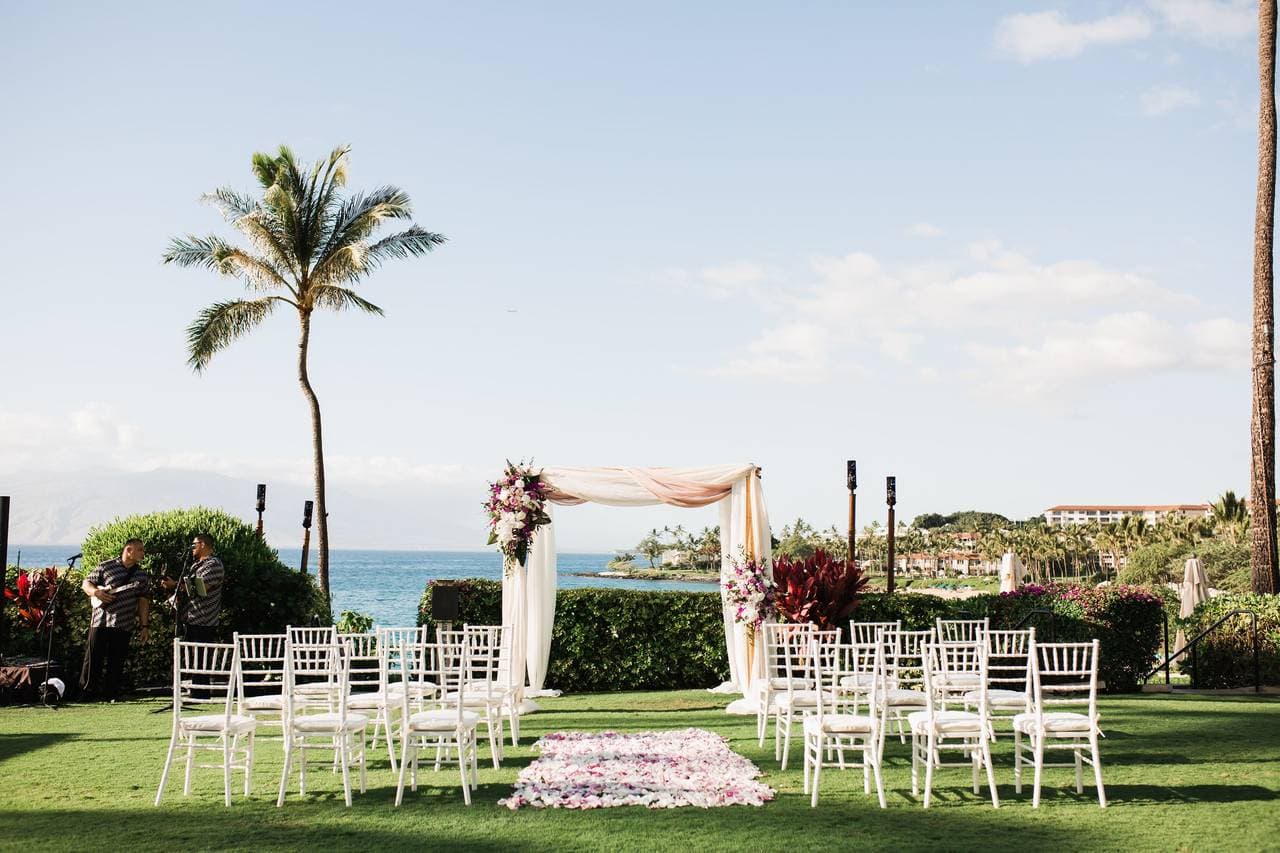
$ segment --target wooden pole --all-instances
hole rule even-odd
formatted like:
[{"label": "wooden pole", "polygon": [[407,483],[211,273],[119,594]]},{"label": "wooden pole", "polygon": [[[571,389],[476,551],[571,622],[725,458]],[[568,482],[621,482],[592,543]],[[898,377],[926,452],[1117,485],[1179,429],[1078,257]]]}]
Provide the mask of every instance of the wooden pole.
[{"label": "wooden pole", "polygon": [[7,615],[4,609],[5,598],[2,591],[7,588],[7,563],[11,496],[0,496],[0,639],[8,637],[7,624]]},{"label": "wooden pole", "polygon": [[886,590],[889,594],[894,592],[895,584],[895,515],[896,493],[896,477],[888,476],[886,482],[886,497],[888,508],[887,547],[887,577]]},{"label": "wooden pole", "polygon": [[257,503],[256,503],[257,519],[256,533],[261,540],[264,536],[263,521],[263,514],[265,510],[266,500],[266,484],[257,484]]},{"label": "wooden pole", "polygon": [[848,513],[848,555],[849,565],[856,567],[856,461],[848,459],[846,468],[847,486],[849,492]]},{"label": "wooden pole", "polygon": [[304,510],[303,525],[304,531],[301,555],[301,561],[300,570],[303,575],[307,574],[309,553],[310,537],[310,530],[312,519],[314,502],[311,500],[304,501]]}]

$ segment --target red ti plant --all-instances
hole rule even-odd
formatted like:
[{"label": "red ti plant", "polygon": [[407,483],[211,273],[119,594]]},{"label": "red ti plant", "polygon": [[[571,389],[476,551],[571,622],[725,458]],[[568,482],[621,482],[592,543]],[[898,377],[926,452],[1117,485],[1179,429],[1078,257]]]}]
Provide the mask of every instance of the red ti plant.
[{"label": "red ti plant", "polygon": [[798,623],[810,622],[822,629],[840,628],[858,606],[861,594],[868,580],[855,565],[848,565],[845,560],[833,557],[819,548],[811,557],[793,560],[787,557],[775,558],[773,565],[776,609],[787,622]]},{"label": "red ti plant", "polygon": [[5,597],[16,603],[19,614],[32,630],[49,629],[49,625],[40,625],[57,585],[57,569],[52,567],[43,569],[19,571],[14,586],[4,590]]}]

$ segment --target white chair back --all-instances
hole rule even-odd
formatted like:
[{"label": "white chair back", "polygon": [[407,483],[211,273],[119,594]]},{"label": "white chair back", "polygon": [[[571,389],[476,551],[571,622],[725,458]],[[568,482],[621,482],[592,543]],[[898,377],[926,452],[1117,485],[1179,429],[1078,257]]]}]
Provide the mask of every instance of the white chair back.
[{"label": "white chair back", "polygon": [[208,714],[210,704],[221,704],[225,731],[229,726],[231,714],[239,712],[243,699],[238,676],[239,661],[236,644],[183,642],[175,637],[174,644],[173,695],[173,712],[176,720],[180,720],[187,711],[199,711],[203,717]]},{"label": "white chair back", "polygon": [[319,645],[338,641],[335,626],[287,626],[286,631],[288,638],[296,644],[305,645]]},{"label": "white chair back", "polygon": [[380,634],[350,634],[340,636],[345,647],[347,666],[347,687],[349,694],[354,694],[385,692],[388,686],[388,660]]},{"label": "white chair back", "polygon": [[318,708],[327,711],[338,711],[344,721],[346,714],[346,657],[342,648],[334,641],[315,644],[298,643],[289,638],[286,649],[286,663],[285,716],[287,720],[310,709]]},{"label": "white chair back", "polygon": [[286,661],[286,634],[243,634],[236,632],[233,639],[239,652],[241,683],[246,696],[262,693],[283,693]]},{"label": "white chair back", "polygon": [[800,671],[802,661],[808,657],[808,645],[815,627],[810,623],[766,623],[761,627],[764,651],[764,672],[770,686],[776,690],[786,690],[789,684],[789,671],[793,668]]},{"label": "white chair back", "polygon": [[1086,708],[1080,711],[1096,722],[1098,718],[1097,699],[1099,640],[1095,639],[1089,642],[1072,643],[1032,643],[1033,681],[1032,710],[1039,722],[1056,707],[1082,705]]},{"label": "white chair back", "polygon": [[934,630],[886,630],[883,634],[885,650],[885,664],[881,672],[881,689],[886,691],[890,689],[913,690],[925,691],[924,684],[924,662],[926,646],[934,640]]},{"label": "white chair back", "polygon": [[983,641],[986,633],[989,629],[989,617],[977,620],[950,620],[938,618],[936,622],[937,643],[973,643]]},{"label": "white chair back", "polygon": [[1035,640],[1035,628],[988,631],[986,635],[988,662],[988,684],[991,689],[1025,692],[1030,697],[1032,678],[1032,647]]},{"label": "white chair back", "polygon": [[858,645],[865,645],[880,642],[884,632],[891,630],[901,630],[902,624],[901,620],[890,622],[862,622],[850,620],[850,643]]}]

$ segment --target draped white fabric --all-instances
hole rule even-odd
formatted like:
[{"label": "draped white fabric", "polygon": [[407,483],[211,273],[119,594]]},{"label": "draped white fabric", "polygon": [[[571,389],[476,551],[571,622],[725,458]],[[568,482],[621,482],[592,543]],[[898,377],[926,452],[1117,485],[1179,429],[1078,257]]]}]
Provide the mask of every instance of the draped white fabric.
[{"label": "draped white fabric", "polygon": [[1015,591],[1020,584],[1025,570],[1018,556],[1011,549],[1003,555],[999,572],[999,591],[1002,593]]},{"label": "draped white fabric", "polygon": [[[541,477],[549,487],[551,502],[568,505],[592,502],[616,506],[639,506],[663,503],[679,506],[699,506],[720,502],[722,577],[739,553],[766,561],[771,555],[768,516],[755,464],[742,464],[689,468],[544,468]],[[523,592],[516,591],[514,582],[504,582],[504,621],[523,635],[530,696],[540,695],[546,677],[555,607],[556,580],[555,521],[537,529],[523,576]],[[748,654],[745,631],[734,623],[727,606],[724,611],[726,645],[730,664],[730,681],[721,686],[721,691],[748,694],[753,673],[762,671],[762,653]],[[523,627],[518,614],[506,607],[509,585],[513,604],[521,596],[525,601]],[[740,699],[729,708],[734,713],[755,713]]]}]

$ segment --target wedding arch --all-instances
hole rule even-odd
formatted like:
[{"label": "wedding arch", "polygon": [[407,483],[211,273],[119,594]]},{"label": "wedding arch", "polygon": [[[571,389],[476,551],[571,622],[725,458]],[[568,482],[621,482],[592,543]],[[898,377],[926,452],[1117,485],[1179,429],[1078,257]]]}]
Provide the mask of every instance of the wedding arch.
[{"label": "wedding arch", "polygon": [[[622,507],[664,504],[691,509],[719,503],[722,580],[739,554],[765,563],[771,556],[771,534],[757,465],[743,464],[685,468],[587,467],[549,467],[540,469],[540,480],[545,488],[547,513],[551,520],[535,529],[524,563],[510,563],[503,580],[503,624],[512,626],[514,670],[528,674],[525,696],[552,695],[545,687],[556,601],[557,575],[554,517],[550,505],[570,506],[589,502]],[[754,675],[760,671],[763,656],[748,647],[748,630],[736,623],[727,605],[723,609],[725,639],[730,669],[730,680],[715,688],[716,692],[744,694],[729,706],[730,713],[755,713],[754,705],[747,699]],[[759,637],[751,636],[752,643],[759,645]]]}]

